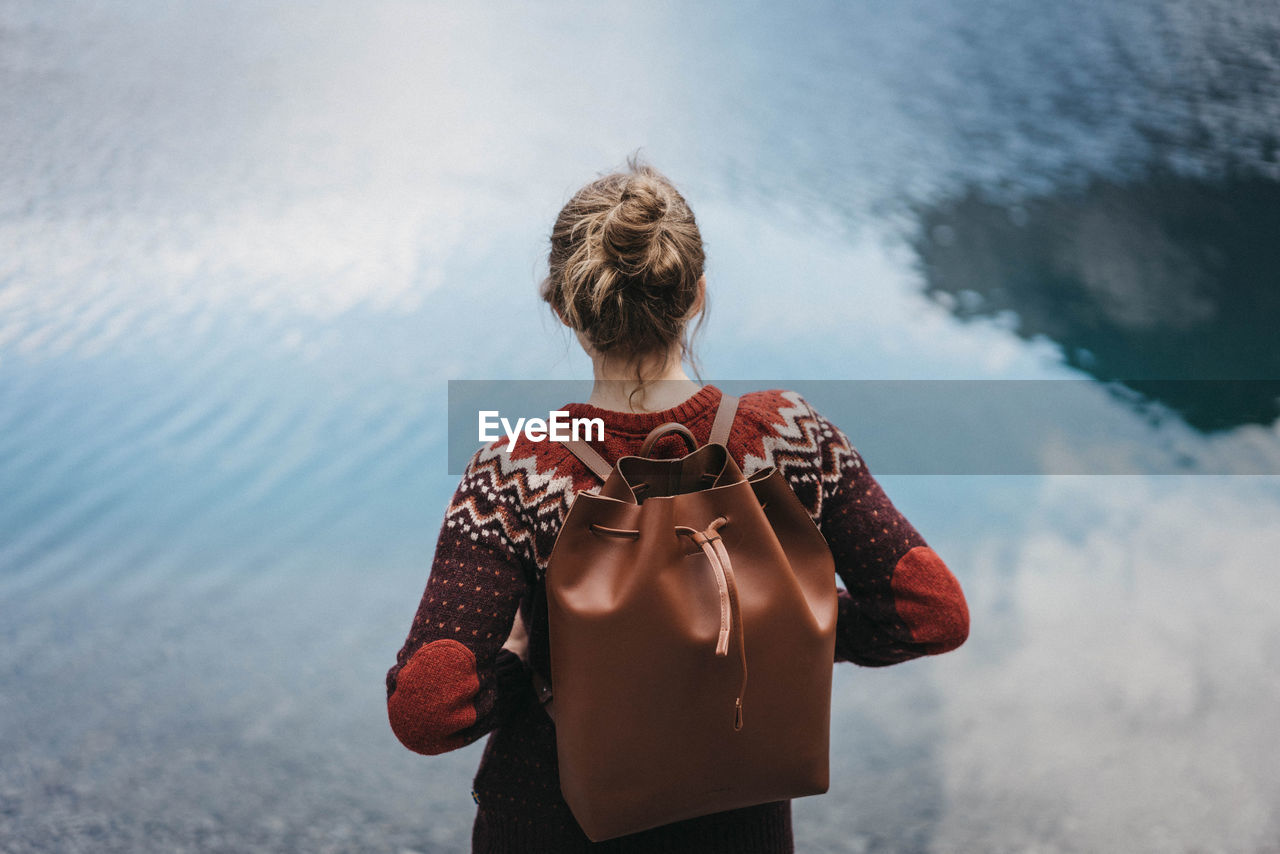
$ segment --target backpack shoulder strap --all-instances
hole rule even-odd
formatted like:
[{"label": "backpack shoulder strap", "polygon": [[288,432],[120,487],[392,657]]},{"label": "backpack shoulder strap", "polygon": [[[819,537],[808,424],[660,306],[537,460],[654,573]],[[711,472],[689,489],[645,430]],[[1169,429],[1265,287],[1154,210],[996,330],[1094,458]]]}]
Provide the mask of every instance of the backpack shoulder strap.
[{"label": "backpack shoulder strap", "polygon": [[735,396],[723,393],[711,430],[708,441],[710,443],[727,444],[733,421],[738,407],[739,399]]},{"label": "backpack shoulder strap", "polygon": [[602,456],[583,440],[567,440],[561,443],[576,457],[603,481],[607,480],[612,468]]}]

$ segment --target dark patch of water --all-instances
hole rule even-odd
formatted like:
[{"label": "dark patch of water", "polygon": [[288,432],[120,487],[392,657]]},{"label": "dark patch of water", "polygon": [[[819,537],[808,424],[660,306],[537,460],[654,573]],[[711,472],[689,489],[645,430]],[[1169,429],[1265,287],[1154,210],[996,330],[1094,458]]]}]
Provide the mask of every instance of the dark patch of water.
[{"label": "dark patch of water", "polygon": [[[1275,346],[1280,314],[1280,182],[1247,170],[1212,180],[1153,170],[1134,180],[1095,179],[1083,187],[1008,202],[976,188],[919,211],[920,231],[915,243],[928,293],[962,319],[1013,313],[1017,333],[1028,340],[1043,337],[1056,342],[1069,364],[1105,382],[1121,384],[1143,398],[1159,401],[1201,432],[1213,432],[1245,424],[1271,424],[1280,414],[1280,347]],[[1250,380],[1255,382],[1183,382],[1179,380]]]}]

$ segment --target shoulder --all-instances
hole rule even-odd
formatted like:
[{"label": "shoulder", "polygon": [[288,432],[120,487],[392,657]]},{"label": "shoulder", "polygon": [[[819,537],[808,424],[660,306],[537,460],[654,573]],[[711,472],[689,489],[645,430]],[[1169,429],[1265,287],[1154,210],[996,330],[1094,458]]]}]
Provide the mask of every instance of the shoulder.
[{"label": "shoulder", "polygon": [[839,441],[842,437],[838,428],[822,415],[798,392],[785,389],[769,389],[745,394],[740,397],[738,419],[758,432],[788,441],[800,443],[814,451],[826,441]]},{"label": "shoulder", "polygon": [[564,475],[564,464],[572,455],[561,443],[547,441],[537,442],[521,435],[513,446],[505,439],[496,440],[478,449],[468,461],[456,494],[481,493],[493,499],[516,505],[534,504],[538,492],[544,487],[547,479]]},{"label": "shoulder", "polygon": [[512,445],[504,439],[494,441],[478,449],[469,460],[447,513],[499,518],[510,540],[521,540],[546,527],[548,519],[562,517],[575,491],[582,486],[581,479],[592,477],[562,444],[555,442],[536,442],[522,436]]},{"label": "shoulder", "polygon": [[771,465],[776,466],[794,480],[816,477],[828,493],[849,476],[863,468],[862,459],[846,434],[799,393],[793,390],[775,388],[743,394],[740,398],[739,409],[742,428],[741,440],[743,449],[744,472]]}]

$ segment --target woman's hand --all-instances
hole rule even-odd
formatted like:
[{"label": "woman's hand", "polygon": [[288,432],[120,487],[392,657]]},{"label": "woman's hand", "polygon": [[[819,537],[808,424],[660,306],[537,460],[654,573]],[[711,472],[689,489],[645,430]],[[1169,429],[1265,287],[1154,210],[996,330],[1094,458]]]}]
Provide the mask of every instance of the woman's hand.
[{"label": "woman's hand", "polygon": [[527,665],[528,661],[528,633],[521,616],[521,610],[517,608],[511,632],[508,638],[504,643],[502,648],[507,649],[514,653]]}]

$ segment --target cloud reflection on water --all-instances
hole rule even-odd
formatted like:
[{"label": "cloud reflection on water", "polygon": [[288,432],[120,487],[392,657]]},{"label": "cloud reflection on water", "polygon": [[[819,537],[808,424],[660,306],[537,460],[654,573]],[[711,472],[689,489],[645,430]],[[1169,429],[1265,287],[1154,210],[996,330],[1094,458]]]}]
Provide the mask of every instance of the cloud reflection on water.
[{"label": "cloud reflection on water", "polygon": [[[706,375],[746,379],[1075,376],[1050,338],[1022,339],[1010,313],[963,325],[925,296],[911,256],[912,202],[942,210],[969,185],[1052,198],[1085,175],[1124,178],[1151,159],[1193,176],[1235,160],[1275,177],[1276,18],[1268,6],[1235,2],[1021,5],[1015,2],[590,7],[318,2],[298,7],[241,3],[5,3],[0,17],[0,285],[0,628],[0,807],[3,848],[42,849],[461,850],[474,808],[467,793],[479,748],[426,762],[405,753],[386,729],[380,683],[416,600],[451,479],[443,475],[443,392],[448,377],[588,375],[532,293],[548,227],[567,191],[639,146],[682,184],[707,231],[714,288]],[[840,671],[838,761],[845,800],[817,799],[802,805],[801,848],[1072,849],[1264,847],[1277,837],[1266,712],[1275,706],[1274,492],[1264,479],[1030,482],[898,478],[889,490],[955,568],[973,597],[975,637],[955,656],[882,672]],[[1126,318],[1160,317],[1162,286],[1180,315],[1203,317],[1202,280],[1180,268],[1194,242],[1074,261],[1072,268]],[[1275,449],[1274,434],[1254,424],[1195,446],[1233,462]],[[1171,196],[1122,198],[1123,223],[1142,223]],[[1172,274],[1126,295],[1124,276],[1152,265]]]},{"label": "cloud reflection on water", "polygon": [[1273,711],[1280,705],[1280,678],[1273,663],[1280,651],[1280,575],[1275,572],[1280,543],[1276,478],[1054,478],[1029,491],[1025,528],[1019,537],[979,536],[971,547],[966,588],[982,617],[967,650],[949,667],[937,667],[945,723],[939,745],[948,807],[936,830],[936,851],[1017,850],[1045,845],[1064,851],[1266,850],[1280,831],[1280,781],[1271,768],[1280,747]]}]

